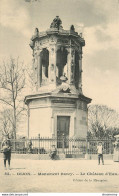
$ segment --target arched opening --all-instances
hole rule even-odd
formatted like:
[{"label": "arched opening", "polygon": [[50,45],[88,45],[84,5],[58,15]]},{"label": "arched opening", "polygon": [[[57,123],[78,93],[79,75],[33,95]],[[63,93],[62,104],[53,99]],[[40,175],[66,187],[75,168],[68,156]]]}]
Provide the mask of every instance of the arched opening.
[{"label": "arched opening", "polygon": [[57,52],[57,58],[56,71],[56,75],[58,79],[61,79],[59,78],[65,74],[67,76],[68,69],[67,68],[67,50],[63,47],[61,47]]},{"label": "arched opening", "polygon": [[44,48],[41,53],[40,55],[41,57],[41,61],[40,72],[41,84],[45,84],[48,78],[48,74],[49,60],[49,51],[45,48]]},{"label": "arched opening", "polygon": [[78,90],[79,80],[79,55],[77,51],[75,51],[75,71],[74,78],[75,82],[75,86]]}]

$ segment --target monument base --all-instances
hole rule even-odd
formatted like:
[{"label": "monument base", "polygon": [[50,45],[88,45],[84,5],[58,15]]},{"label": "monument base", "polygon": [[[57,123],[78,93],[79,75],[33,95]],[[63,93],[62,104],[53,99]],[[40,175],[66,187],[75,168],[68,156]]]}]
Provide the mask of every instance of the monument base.
[{"label": "monument base", "polygon": [[41,137],[48,137],[52,138],[53,137],[60,138],[63,133],[66,138],[86,138],[87,134],[88,124],[87,126],[88,120],[87,118],[88,114],[87,105],[91,100],[83,95],[81,94],[73,93],[75,94],[68,92],[70,93],[61,92],[61,88],[59,92],[44,93],[31,95],[30,95],[25,98],[25,102],[28,106],[28,136],[29,138],[33,137],[37,137],[39,133]]}]

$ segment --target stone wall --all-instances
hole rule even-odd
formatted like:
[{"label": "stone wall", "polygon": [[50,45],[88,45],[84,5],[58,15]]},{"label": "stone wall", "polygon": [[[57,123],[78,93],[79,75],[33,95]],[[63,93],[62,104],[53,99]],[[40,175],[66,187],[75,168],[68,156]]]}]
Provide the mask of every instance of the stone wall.
[{"label": "stone wall", "polygon": [[35,109],[31,109],[30,112],[29,125],[30,123],[29,130],[29,135],[30,139],[32,137],[37,137],[40,132],[40,134],[41,137],[47,137],[45,136],[50,137],[51,135],[51,129],[52,131],[51,124],[51,109],[49,108],[33,108]]}]

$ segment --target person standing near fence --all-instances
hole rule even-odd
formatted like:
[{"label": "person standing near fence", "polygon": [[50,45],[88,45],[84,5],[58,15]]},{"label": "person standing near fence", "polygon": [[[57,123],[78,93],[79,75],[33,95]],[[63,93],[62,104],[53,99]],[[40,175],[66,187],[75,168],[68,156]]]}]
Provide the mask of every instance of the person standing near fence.
[{"label": "person standing near fence", "polygon": [[8,135],[4,135],[3,140],[1,146],[2,144],[1,148],[3,153],[4,165],[4,169],[6,169],[6,161],[8,161],[8,169],[10,169],[10,165],[11,155],[11,143],[10,139]]},{"label": "person standing near fence", "polygon": [[32,153],[32,140],[29,140],[28,145],[28,153]]},{"label": "person standing near fence", "polygon": [[103,149],[102,142],[99,142],[97,147],[98,159],[98,165],[100,165],[100,158],[102,161],[103,166],[104,165],[103,154]]}]

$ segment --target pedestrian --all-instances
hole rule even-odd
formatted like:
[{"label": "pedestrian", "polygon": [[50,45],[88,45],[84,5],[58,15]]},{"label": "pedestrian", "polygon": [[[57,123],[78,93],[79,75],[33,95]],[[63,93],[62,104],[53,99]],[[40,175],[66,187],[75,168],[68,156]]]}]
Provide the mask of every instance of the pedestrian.
[{"label": "pedestrian", "polygon": [[56,145],[52,145],[51,147],[50,154],[50,158],[53,160],[55,160],[57,152],[57,150],[55,146]]},{"label": "pedestrian", "polygon": [[6,169],[6,161],[8,161],[8,169],[10,169],[10,165],[11,155],[11,143],[10,139],[8,135],[4,135],[3,140],[1,146],[2,144],[1,148],[2,148],[4,163],[4,169]]},{"label": "pedestrian", "polygon": [[119,162],[119,134],[113,137],[117,138],[116,139],[115,143],[114,144],[114,152],[113,161],[115,162]]},{"label": "pedestrian", "polygon": [[28,153],[32,153],[32,140],[29,140],[28,145]]},{"label": "pedestrian", "polygon": [[103,165],[104,165],[103,154],[103,149],[102,142],[99,142],[97,147],[98,159],[98,165],[100,165],[100,158],[101,160]]}]

